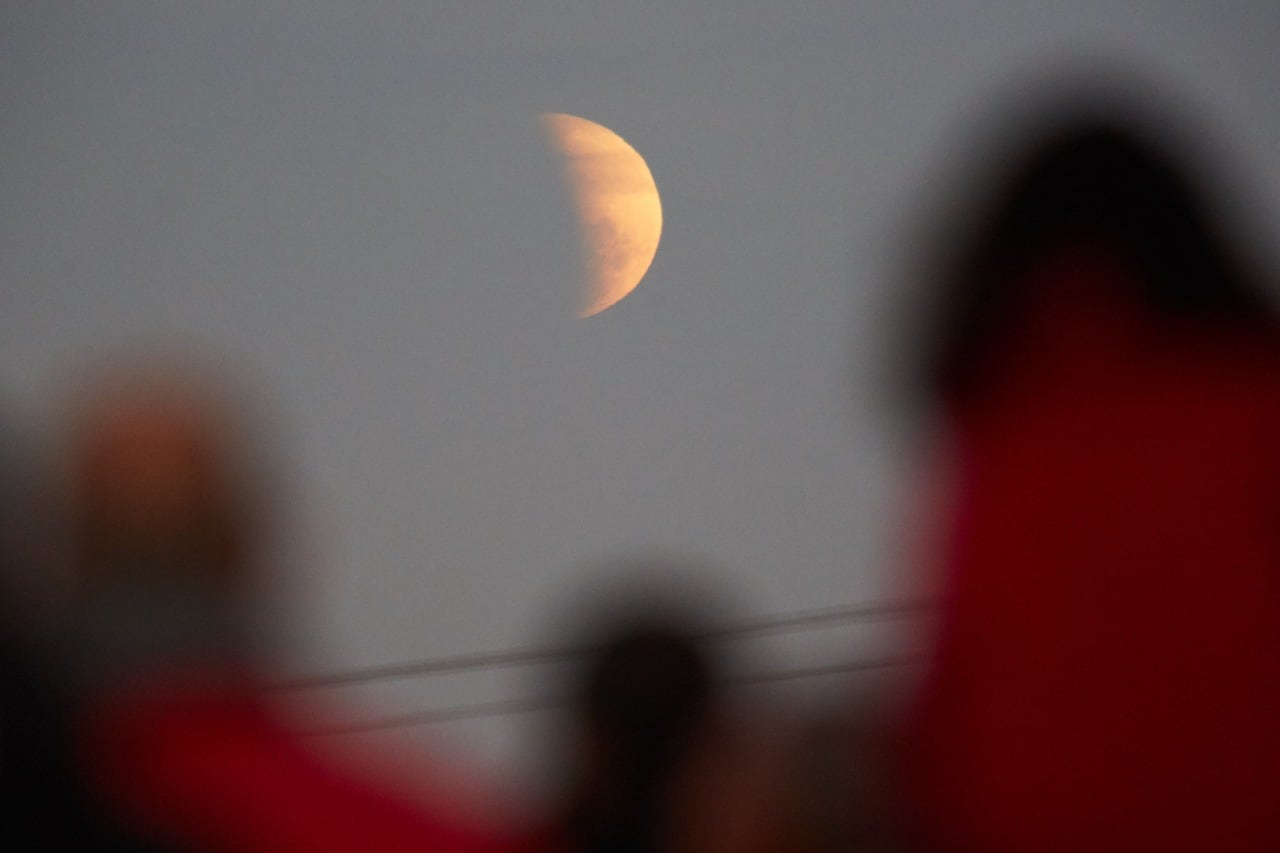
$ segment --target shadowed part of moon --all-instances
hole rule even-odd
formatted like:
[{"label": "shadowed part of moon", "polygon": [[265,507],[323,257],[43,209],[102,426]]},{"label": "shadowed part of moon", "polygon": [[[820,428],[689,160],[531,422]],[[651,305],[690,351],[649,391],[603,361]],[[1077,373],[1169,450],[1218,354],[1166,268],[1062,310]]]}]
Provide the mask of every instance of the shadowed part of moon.
[{"label": "shadowed part of moon", "polygon": [[581,318],[594,315],[617,303],[634,289],[646,273],[656,253],[662,229],[662,211],[656,184],[643,158],[625,140],[604,126],[569,114],[545,113],[541,118],[550,139],[565,161],[565,174],[572,191],[582,225],[585,254],[585,280],[578,314]]}]

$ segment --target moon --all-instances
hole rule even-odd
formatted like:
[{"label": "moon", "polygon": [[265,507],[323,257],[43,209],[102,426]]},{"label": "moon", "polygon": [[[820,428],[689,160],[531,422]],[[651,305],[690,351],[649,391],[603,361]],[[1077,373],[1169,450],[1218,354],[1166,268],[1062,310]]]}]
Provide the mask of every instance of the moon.
[{"label": "moon", "polygon": [[578,314],[582,318],[598,314],[626,297],[639,283],[648,270],[657,251],[662,229],[661,203],[653,176],[641,155],[616,133],[600,124],[564,113],[543,113],[540,120],[554,147],[564,156],[566,179],[571,189],[581,221],[585,256],[584,283]]}]

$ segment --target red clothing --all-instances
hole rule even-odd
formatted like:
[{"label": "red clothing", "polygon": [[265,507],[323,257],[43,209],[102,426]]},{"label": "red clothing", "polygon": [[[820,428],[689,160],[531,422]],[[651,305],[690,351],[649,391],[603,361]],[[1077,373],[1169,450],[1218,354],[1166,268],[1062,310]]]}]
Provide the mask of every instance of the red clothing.
[{"label": "red clothing", "polygon": [[99,785],[127,818],[186,849],[243,853],[390,851],[440,851],[444,853],[489,853],[503,848],[493,835],[450,815],[434,814],[409,798],[376,787],[320,759],[281,725],[244,683],[213,687],[149,688],[129,692],[96,709],[87,733],[88,756]]},{"label": "red clothing", "polygon": [[[1049,293],[993,371],[987,394],[953,413],[950,425],[959,486],[947,534],[941,640],[913,722],[911,778],[917,804],[936,849],[988,851],[1280,851],[1280,349],[1258,337],[1154,325],[1106,294],[1106,281],[1047,282]],[[1061,276],[1095,275],[1097,271],[1059,270]]]}]

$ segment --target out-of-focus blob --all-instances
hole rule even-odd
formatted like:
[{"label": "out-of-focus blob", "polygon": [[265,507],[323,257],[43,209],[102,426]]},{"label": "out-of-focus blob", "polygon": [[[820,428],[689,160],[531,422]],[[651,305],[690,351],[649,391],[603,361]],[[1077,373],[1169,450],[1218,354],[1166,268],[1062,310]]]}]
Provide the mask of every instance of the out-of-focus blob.
[{"label": "out-of-focus blob", "polygon": [[573,702],[569,713],[561,799],[548,819],[530,838],[529,850],[563,853],[636,853],[763,850],[766,839],[765,786],[753,754],[757,749],[729,711],[722,690],[723,675],[712,649],[700,638],[710,603],[696,597],[689,586],[663,596],[647,583],[661,577],[672,580],[670,562],[631,560],[621,594],[608,594],[592,603],[594,612],[577,613],[574,624],[584,629],[574,646],[594,650],[570,677],[569,693]]},{"label": "out-of-focus blob", "polygon": [[149,851],[162,849],[126,828],[96,801],[77,760],[73,741],[71,705],[54,637],[55,625],[49,622],[48,586],[31,575],[51,569],[45,559],[50,522],[39,497],[47,486],[34,460],[33,443],[4,424],[0,424],[0,850],[51,850]]},{"label": "out-of-focus blob", "polygon": [[99,791],[137,826],[184,849],[224,851],[476,851],[496,849],[496,833],[463,820],[426,792],[410,793],[320,755],[292,734],[299,727],[270,702],[245,633],[265,512],[259,471],[250,463],[256,448],[244,414],[208,375],[147,365],[119,367],[90,392],[77,410],[65,465],[76,565],[82,584],[78,630],[84,752]]},{"label": "out-of-focus blob", "polygon": [[932,849],[1001,851],[1280,850],[1280,441],[1280,326],[1255,273],[1223,234],[1174,125],[1151,121],[1144,106],[1085,96],[1022,126],[981,199],[956,215],[950,243],[931,282],[938,310],[922,340],[921,386],[938,411],[952,489],[943,505],[941,631],[910,729],[909,767],[917,819]]}]

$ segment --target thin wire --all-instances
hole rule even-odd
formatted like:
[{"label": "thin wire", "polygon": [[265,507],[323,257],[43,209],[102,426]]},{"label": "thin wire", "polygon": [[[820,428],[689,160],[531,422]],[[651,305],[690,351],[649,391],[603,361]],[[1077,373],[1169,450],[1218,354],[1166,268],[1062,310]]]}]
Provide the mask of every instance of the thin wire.
[{"label": "thin wire", "polygon": [[733,686],[751,686],[761,684],[769,684],[824,676],[848,674],[858,672],[866,672],[883,669],[903,668],[923,663],[924,657],[901,657],[847,662],[789,669],[778,671],[747,674],[727,679],[727,683]]},{"label": "thin wire", "polygon": [[561,662],[581,657],[586,651],[579,649],[544,649],[530,648],[490,653],[482,653],[424,659],[395,664],[377,665],[291,679],[278,684],[279,689],[294,690],[325,688],[454,672],[479,670]]},{"label": "thin wire", "polygon": [[828,624],[850,622],[875,621],[909,617],[923,611],[923,604],[916,602],[873,602],[850,605],[844,605],[761,617],[736,623],[706,632],[699,638],[712,641],[725,639],[767,635]]},{"label": "thin wire", "polygon": [[[313,729],[305,733],[314,737],[347,735],[433,724],[500,716],[507,716],[560,709],[569,706],[570,701],[563,697],[545,696],[467,704],[395,715],[370,720]],[[923,660],[917,656],[856,661],[759,673],[750,673],[724,679],[727,685],[736,687],[778,683],[810,678],[906,667],[918,664]]]},{"label": "thin wire", "polygon": [[[276,686],[282,690],[297,690],[327,688],[445,673],[559,663],[577,659],[592,651],[584,648],[525,648],[505,651],[420,659],[401,663],[370,666],[319,674],[286,680]],[[922,605],[914,602],[873,602],[765,616],[713,629],[700,635],[699,639],[716,641],[774,634],[838,623],[871,621],[900,618],[916,614],[922,610]]]},{"label": "thin wire", "polygon": [[553,697],[532,697],[528,698],[466,704],[388,716],[375,719],[312,729],[305,732],[306,736],[321,737],[347,735],[488,717],[507,716],[550,710],[565,706],[567,701]]}]

